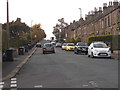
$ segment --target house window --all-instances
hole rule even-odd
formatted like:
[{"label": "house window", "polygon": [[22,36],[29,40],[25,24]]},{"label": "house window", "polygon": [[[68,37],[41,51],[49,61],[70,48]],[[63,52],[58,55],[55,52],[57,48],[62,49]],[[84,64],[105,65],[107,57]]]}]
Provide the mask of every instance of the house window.
[{"label": "house window", "polygon": [[101,23],[101,28],[104,28],[104,22],[102,18]]},{"label": "house window", "polygon": [[110,27],[110,16],[108,16],[108,27]]},{"label": "house window", "polygon": [[107,26],[107,19],[105,17],[104,22],[104,28],[108,27]]}]

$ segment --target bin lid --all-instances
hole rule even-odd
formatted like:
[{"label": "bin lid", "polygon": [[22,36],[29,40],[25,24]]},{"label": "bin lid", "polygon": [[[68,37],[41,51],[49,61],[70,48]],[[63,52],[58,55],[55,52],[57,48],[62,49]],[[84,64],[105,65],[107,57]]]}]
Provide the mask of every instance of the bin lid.
[{"label": "bin lid", "polygon": [[10,48],[7,50],[16,50],[14,48]]}]

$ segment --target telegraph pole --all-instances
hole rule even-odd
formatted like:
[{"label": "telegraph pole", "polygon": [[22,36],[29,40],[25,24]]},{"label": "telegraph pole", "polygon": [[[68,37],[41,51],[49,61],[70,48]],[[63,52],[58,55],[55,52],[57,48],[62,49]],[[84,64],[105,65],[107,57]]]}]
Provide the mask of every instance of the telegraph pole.
[{"label": "telegraph pole", "polygon": [[8,0],[7,1],[7,33],[8,37],[8,41],[7,45],[9,49],[10,45],[10,41],[9,43],[10,40],[10,36],[9,27],[9,4]]}]

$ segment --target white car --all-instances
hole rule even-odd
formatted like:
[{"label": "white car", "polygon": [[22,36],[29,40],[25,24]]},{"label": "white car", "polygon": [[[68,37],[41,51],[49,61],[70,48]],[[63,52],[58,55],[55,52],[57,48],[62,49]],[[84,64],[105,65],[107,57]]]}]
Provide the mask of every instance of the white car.
[{"label": "white car", "polygon": [[67,43],[63,43],[62,46],[62,50],[65,50]]},{"label": "white car", "polygon": [[110,47],[108,47],[105,43],[101,42],[93,42],[93,44],[92,42],[88,48],[88,57],[111,57],[111,52]]},{"label": "white car", "polygon": [[50,43],[54,45],[57,43],[53,41]]},{"label": "white car", "polygon": [[56,42],[56,47],[61,47],[62,45],[62,44],[58,42],[57,44]]}]

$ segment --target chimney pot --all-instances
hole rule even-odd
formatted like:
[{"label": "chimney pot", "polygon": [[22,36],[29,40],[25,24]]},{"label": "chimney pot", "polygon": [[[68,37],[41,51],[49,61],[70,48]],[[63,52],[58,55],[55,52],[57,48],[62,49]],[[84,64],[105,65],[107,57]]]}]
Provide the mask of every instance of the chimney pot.
[{"label": "chimney pot", "polygon": [[103,3],[103,7],[107,7],[107,3]]},{"label": "chimney pot", "polygon": [[76,20],[73,20],[73,24],[75,21]]},{"label": "chimney pot", "polygon": [[114,0],[113,5],[115,8],[117,7],[119,3],[118,0]]},{"label": "chimney pot", "polygon": [[102,11],[102,7],[99,7],[99,11]]}]

